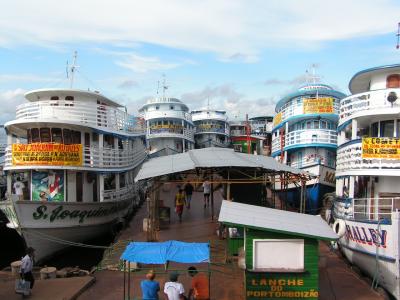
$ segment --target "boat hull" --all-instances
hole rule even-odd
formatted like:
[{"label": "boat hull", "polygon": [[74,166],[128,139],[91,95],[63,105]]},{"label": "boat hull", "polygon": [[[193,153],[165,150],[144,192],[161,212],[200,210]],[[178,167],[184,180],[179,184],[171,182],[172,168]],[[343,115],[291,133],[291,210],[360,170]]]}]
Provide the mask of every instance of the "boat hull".
[{"label": "boat hull", "polygon": [[392,220],[392,224],[382,224],[340,219],[345,228],[344,233],[338,241],[340,248],[342,252],[349,262],[355,265],[372,278],[378,281],[378,284],[384,288],[390,293],[398,299],[400,299],[399,258],[399,240],[398,213],[392,213],[398,217]]},{"label": "boat hull", "polygon": [[97,202],[86,203],[50,202],[26,201],[7,201],[0,203],[0,208],[6,215],[10,222],[8,226],[16,229],[23,238],[28,247],[32,247],[36,249],[35,257],[37,262],[42,261],[61,251],[75,243],[82,243],[111,232],[115,229],[114,225],[124,220],[123,218],[129,213],[138,202],[132,198],[119,201]]}]

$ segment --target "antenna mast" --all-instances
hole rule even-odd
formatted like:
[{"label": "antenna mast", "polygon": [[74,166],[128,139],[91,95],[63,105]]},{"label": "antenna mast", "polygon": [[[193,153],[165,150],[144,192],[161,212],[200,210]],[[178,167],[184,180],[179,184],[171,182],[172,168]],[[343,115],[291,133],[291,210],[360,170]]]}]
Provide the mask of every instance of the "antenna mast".
[{"label": "antenna mast", "polygon": [[[74,51],[73,61],[71,66],[69,70],[68,70],[70,74],[70,87],[72,90],[73,85],[74,77],[75,72],[78,67],[76,64],[77,58],[77,51]],[[68,69],[68,65],[67,63],[67,67]]]},{"label": "antenna mast", "polygon": [[398,30],[396,35],[397,37],[397,42],[396,49],[399,49],[400,47],[400,21],[398,24]]},{"label": "antenna mast", "polygon": [[166,77],[164,73],[163,76],[163,98],[165,98],[165,92],[168,88],[168,86],[166,84]]}]

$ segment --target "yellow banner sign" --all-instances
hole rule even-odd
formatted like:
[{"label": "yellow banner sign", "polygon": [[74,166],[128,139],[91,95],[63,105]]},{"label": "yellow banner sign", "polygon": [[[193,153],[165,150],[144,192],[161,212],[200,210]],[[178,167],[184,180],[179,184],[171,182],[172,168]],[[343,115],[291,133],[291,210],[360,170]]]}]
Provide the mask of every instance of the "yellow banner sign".
[{"label": "yellow banner sign", "polygon": [[322,98],[304,98],[303,101],[303,113],[306,114],[312,114],[329,113],[333,113],[334,111],[334,99],[331,97],[324,97]]},{"label": "yellow banner sign", "polygon": [[362,138],[362,159],[400,159],[400,138]]},{"label": "yellow banner sign", "polygon": [[56,166],[82,166],[82,144],[77,144],[67,145],[61,144],[39,143],[32,144],[12,144],[12,165],[15,166],[43,165]]},{"label": "yellow banner sign", "polygon": [[280,112],[278,113],[277,113],[273,119],[273,125],[274,127],[281,123],[282,121],[282,113]]}]

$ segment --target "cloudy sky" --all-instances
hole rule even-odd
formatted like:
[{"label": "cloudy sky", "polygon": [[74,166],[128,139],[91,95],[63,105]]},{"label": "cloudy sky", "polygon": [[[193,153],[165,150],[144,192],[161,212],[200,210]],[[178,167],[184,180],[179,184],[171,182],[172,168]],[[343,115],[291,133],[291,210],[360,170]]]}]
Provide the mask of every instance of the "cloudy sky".
[{"label": "cloudy sky", "polygon": [[322,81],[348,94],[347,84],[353,74],[365,68],[400,62],[400,51],[395,49],[397,25],[400,20],[400,0],[340,0],[332,1],[308,0],[251,0],[155,1],[112,0],[57,1],[43,0],[4,0],[0,13],[0,100],[2,104],[0,111],[0,124],[13,118],[15,114],[15,106],[24,102],[23,95],[27,90],[70,86],[66,77],[66,63],[71,61],[74,50],[78,52],[78,67],[74,88],[97,90],[123,104],[134,114],[147,98],[157,96],[157,81],[162,81],[164,73],[168,85],[167,96],[180,98],[193,110],[205,107],[209,101],[212,108],[227,110],[230,118],[273,114],[275,103],[286,94],[306,82],[306,72],[313,64]]}]

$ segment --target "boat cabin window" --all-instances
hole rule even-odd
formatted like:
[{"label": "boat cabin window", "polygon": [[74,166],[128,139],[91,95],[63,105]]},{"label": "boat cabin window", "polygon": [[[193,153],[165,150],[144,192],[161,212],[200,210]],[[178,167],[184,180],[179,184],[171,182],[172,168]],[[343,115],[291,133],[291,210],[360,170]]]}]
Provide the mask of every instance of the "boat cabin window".
[{"label": "boat cabin window", "polygon": [[386,88],[400,88],[400,75],[398,74],[392,74],[387,77],[386,84]]},{"label": "boat cabin window", "polygon": [[40,138],[39,129],[37,128],[33,128],[29,131],[31,131],[31,142],[34,143],[38,143],[40,142]]},{"label": "boat cabin window", "polygon": [[40,142],[45,143],[50,143],[51,141],[50,128],[40,128]]},{"label": "boat cabin window", "polygon": [[390,120],[386,121],[381,121],[380,124],[380,137],[393,137],[394,129],[394,122],[393,120]]},{"label": "boat cabin window", "polygon": [[66,96],[65,99],[66,103],[65,101],[65,106],[74,106],[73,101],[74,101],[74,97],[72,96]]},{"label": "boat cabin window", "polygon": [[64,144],[68,145],[73,143],[72,142],[71,130],[67,129],[63,129],[63,136]]},{"label": "boat cabin window", "polygon": [[379,135],[378,136],[379,128],[379,122],[375,122],[377,123],[373,123],[371,126],[371,137],[378,137]]},{"label": "boat cabin window", "polygon": [[62,136],[62,132],[61,128],[53,128],[51,129],[52,137],[52,142],[55,143],[63,143]]},{"label": "boat cabin window", "polygon": [[67,96],[66,95],[65,100],[74,100],[74,97],[72,96]]},{"label": "boat cabin window", "polygon": [[173,110],[174,110],[174,106],[170,106],[170,109]]},{"label": "boat cabin window", "polygon": [[77,131],[72,131],[72,143],[75,144],[81,144],[81,132]]},{"label": "boat cabin window", "polygon": [[59,97],[57,96],[51,96],[50,100],[59,100]]}]

